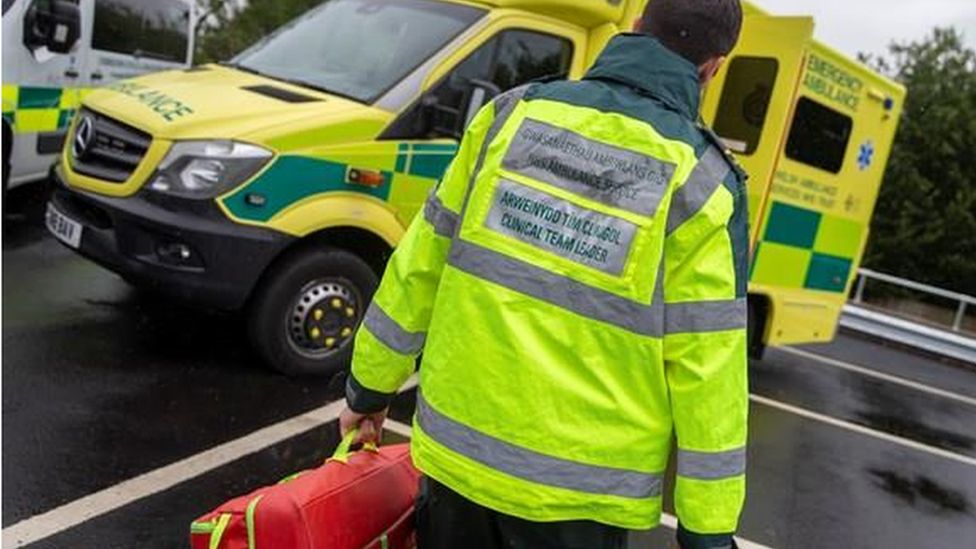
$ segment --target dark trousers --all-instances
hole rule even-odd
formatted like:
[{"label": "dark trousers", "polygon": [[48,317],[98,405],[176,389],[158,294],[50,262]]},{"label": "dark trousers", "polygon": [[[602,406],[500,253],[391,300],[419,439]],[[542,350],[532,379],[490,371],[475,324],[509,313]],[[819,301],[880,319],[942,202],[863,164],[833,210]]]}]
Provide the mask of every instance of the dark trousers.
[{"label": "dark trousers", "polygon": [[417,533],[418,549],[625,549],[627,544],[627,530],[590,521],[575,521],[544,523],[533,522],[503,514],[486,508],[472,502],[432,479],[423,478],[417,503]]}]

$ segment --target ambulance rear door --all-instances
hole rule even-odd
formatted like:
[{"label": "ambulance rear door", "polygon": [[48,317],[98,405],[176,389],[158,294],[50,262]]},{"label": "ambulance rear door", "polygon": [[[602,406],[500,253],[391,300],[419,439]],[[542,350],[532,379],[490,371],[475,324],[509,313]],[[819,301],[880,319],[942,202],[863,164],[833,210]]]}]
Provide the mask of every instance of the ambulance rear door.
[{"label": "ambulance rear door", "polygon": [[778,160],[783,150],[785,134],[790,120],[806,53],[813,39],[814,20],[810,17],[780,17],[752,15],[745,18],[740,41],[715,79],[706,89],[702,111],[703,118],[723,140],[750,176],[748,181],[749,215],[752,245],[756,242],[758,224]]}]

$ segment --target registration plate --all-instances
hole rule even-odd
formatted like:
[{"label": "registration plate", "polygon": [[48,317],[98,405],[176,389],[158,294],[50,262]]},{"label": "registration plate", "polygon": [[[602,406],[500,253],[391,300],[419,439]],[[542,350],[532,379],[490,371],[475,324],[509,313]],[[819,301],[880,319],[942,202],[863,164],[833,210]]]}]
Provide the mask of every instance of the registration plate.
[{"label": "registration plate", "polygon": [[60,212],[50,203],[48,203],[46,215],[46,224],[49,231],[58,239],[67,245],[73,248],[80,247],[83,226],[79,223],[69,218]]}]

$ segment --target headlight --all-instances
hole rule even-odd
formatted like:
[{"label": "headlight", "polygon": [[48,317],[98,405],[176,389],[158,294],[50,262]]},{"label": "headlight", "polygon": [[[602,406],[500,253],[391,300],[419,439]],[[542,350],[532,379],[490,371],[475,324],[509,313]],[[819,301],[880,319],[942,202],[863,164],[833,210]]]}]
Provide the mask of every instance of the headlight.
[{"label": "headlight", "polygon": [[272,156],[272,152],[254,145],[230,141],[186,141],[175,143],[164,158],[148,186],[153,191],[195,199],[210,199],[232,189],[245,181],[259,171]]}]

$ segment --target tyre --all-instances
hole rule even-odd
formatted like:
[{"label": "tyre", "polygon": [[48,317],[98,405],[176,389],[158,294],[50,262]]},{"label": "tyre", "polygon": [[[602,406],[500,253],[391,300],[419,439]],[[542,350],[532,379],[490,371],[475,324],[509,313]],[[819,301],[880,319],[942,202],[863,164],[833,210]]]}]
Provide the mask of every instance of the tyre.
[{"label": "tyre", "polygon": [[250,340],[267,365],[287,375],[296,376],[302,375],[331,376],[347,368],[351,359],[353,338],[378,284],[378,277],[368,264],[355,254],[339,249],[324,247],[305,247],[292,253],[275,265],[263,280],[248,311],[248,327]]}]

